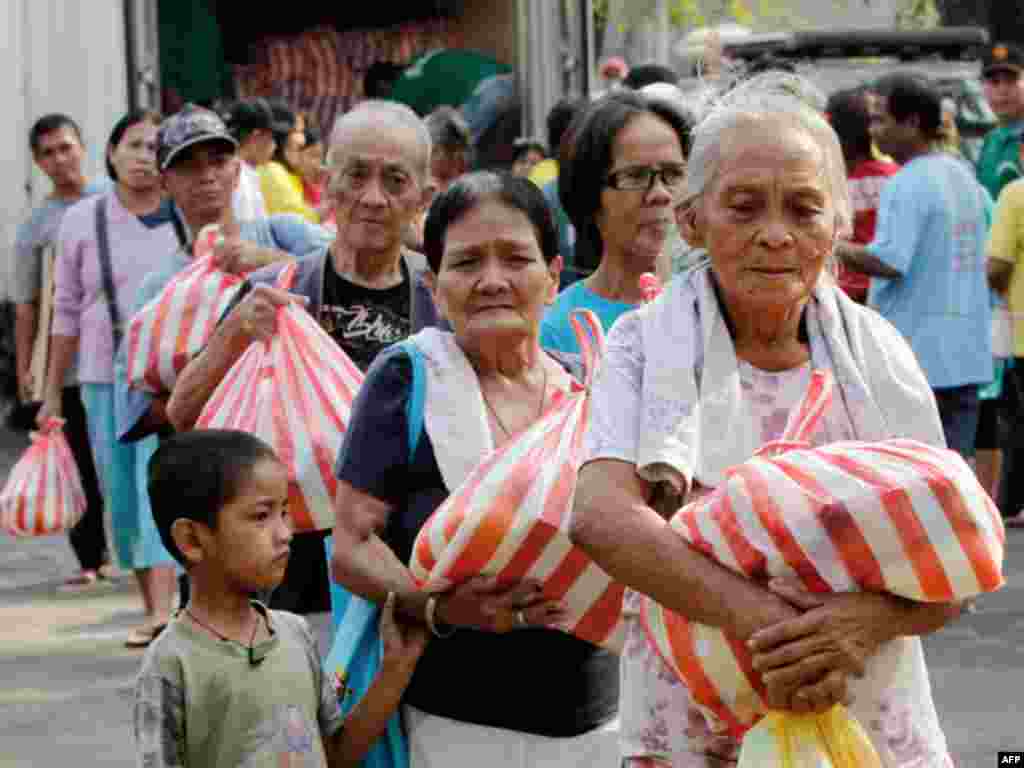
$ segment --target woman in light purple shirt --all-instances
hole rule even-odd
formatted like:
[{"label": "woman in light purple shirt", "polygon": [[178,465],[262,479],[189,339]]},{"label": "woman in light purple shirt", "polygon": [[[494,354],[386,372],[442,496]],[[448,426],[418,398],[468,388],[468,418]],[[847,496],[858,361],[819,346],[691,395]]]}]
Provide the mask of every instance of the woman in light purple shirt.
[{"label": "woman in light purple shirt", "polygon": [[[108,534],[120,568],[132,570],[139,580],[147,621],[129,635],[127,646],[146,646],[169,619],[175,587],[174,562],[161,543],[153,521],[146,488],[147,463],[156,446],[156,437],[126,445],[116,440],[113,390],[115,342],[112,304],[116,305],[118,326],[126,328],[135,296],[144,277],[171,257],[179,245],[171,206],[164,199],[155,159],[156,135],[160,117],[140,110],[123,117],[114,128],[107,146],[107,171],[116,184],[111,192],[80,202],[66,212],[58,233],[52,341],[45,400],[38,421],[61,415],[60,387],[68,368],[77,362],[83,402],[86,410],[91,443],[108,511]],[[100,206],[105,215],[113,297],[107,294],[99,248]]]}]

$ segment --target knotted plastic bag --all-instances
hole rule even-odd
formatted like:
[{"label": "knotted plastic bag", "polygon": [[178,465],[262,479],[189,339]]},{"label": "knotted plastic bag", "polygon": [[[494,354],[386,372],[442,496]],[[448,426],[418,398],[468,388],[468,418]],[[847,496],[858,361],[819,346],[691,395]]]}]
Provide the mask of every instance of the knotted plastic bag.
[{"label": "knotted plastic bag", "polygon": [[241,287],[245,277],[223,271],[218,267],[214,250],[221,235],[219,227],[211,225],[201,231],[194,244],[194,261],[170,280],[161,293],[136,313],[129,324],[127,336],[127,378],[130,387],[158,394],[170,392],[182,370],[205,346],[223,314]]},{"label": "knotted plastic bag", "polygon": [[[829,372],[815,371],[805,399],[793,413],[782,440],[764,446],[753,458],[727,472],[725,482],[711,493],[682,508],[671,521],[671,528],[699,551],[748,578],[762,582],[773,578],[794,579],[812,592],[883,591],[918,601],[957,601],[1000,588],[1005,536],[999,512],[977,481],[971,468],[954,452],[903,438],[876,442],[840,442],[812,449],[805,443],[832,402],[832,380]],[[718,629],[690,621],[644,597],[640,617],[652,645],[686,684],[713,728],[740,737],[766,713],[765,690],[746,647]],[[840,707],[848,720],[851,730],[856,722]]]},{"label": "knotted plastic bag", "polygon": [[624,633],[621,617],[622,588],[569,541],[568,531],[578,472],[582,458],[582,442],[591,407],[589,391],[604,351],[604,338],[599,319],[585,310],[575,312],[571,319],[580,347],[585,370],[584,387],[555,405],[527,430],[508,441],[477,467],[422,526],[415,543],[409,569],[420,587],[428,591],[443,591],[481,574],[509,584],[530,578],[541,583],[545,600],[562,600],[567,606],[566,630],[577,637],[608,648],[621,649]]},{"label": "knotted plastic bag", "polygon": [[[259,436],[272,447],[288,470],[290,485],[290,511],[296,531],[332,529],[335,519],[333,505],[338,483],[334,475],[334,467],[350,417],[352,403],[364,377],[361,371],[300,304],[290,303],[278,308],[276,333],[269,342],[254,341],[240,357],[206,403],[195,427],[237,429]],[[296,267],[292,262],[279,274],[276,287],[286,290],[292,285]]]},{"label": "knotted plastic bag", "polygon": [[64,420],[51,418],[40,431],[31,434],[32,443],[12,469],[0,496],[0,527],[11,535],[29,537],[49,535],[68,531],[78,523],[85,511],[86,499],[78,469],[63,431]]},{"label": "knotted plastic bag", "polygon": [[800,714],[771,711],[745,736],[737,768],[868,768],[879,765],[879,759],[867,735],[859,723],[842,707],[836,706],[821,715]]}]

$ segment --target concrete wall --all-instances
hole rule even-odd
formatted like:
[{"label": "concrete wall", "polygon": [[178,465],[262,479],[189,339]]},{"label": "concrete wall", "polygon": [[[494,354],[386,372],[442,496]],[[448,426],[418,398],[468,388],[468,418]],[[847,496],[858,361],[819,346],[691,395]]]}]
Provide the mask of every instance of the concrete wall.
[{"label": "concrete wall", "polygon": [[0,291],[6,293],[7,267],[17,225],[49,191],[49,182],[34,168],[27,142],[28,130],[37,117],[49,112],[66,112],[80,124],[87,144],[86,172],[90,175],[102,173],[103,148],[112,125],[126,110],[127,98],[123,4],[121,0],[5,0],[0,6],[0,79],[0,101],[5,107],[4,120],[0,121],[0,165],[7,173],[0,190]]}]

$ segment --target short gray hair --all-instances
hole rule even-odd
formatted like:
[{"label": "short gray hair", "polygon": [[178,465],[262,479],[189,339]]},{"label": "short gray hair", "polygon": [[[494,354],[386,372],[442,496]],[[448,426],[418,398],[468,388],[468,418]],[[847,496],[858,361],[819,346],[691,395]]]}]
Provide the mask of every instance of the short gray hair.
[{"label": "short gray hair", "polygon": [[332,176],[330,187],[334,188],[334,180],[346,142],[346,134],[355,127],[366,122],[374,122],[395,125],[412,130],[416,136],[416,141],[419,151],[415,169],[423,182],[428,176],[432,142],[430,134],[420,117],[410,108],[403,104],[391,101],[371,99],[361,102],[349,111],[341,115],[336,119],[331,132],[327,160]]},{"label": "short gray hair", "polygon": [[839,236],[851,233],[853,212],[848,187],[844,157],[838,138],[823,114],[825,101],[820,91],[807,79],[797,74],[775,71],[769,71],[746,80],[726,92],[708,95],[698,111],[698,120],[693,132],[693,140],[687,168],[685,204],[692,204],[705,193],[716,176],[721,158],[721,144],[725,135],[746,120],[778,119],[787,121],[810,136],[822,151],[826,184],[836,213],[836,231]]},{"label": "short gray hair", "polygon": [[461,113],[453,107],[447,106],[442,106],[433,111],[422,120],[431,137],[433,147],[457,151],[470,150],[472,142],[471,130]]}]

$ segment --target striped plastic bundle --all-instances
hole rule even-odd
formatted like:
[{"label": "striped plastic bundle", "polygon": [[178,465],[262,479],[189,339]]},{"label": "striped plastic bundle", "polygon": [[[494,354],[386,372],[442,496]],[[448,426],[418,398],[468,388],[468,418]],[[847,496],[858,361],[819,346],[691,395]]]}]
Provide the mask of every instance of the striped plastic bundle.
[{"label": "striped plastic bundle", "polygon": [[212,225],[203,229],[195,241],[193,263],[172,278],[162,292],[133,316],[127,332],[127,376],[130,387],[160,394],[171,391],[178,376],[191,359],[203,349],[220,318],[240,288],[244,277],[219,270],[216,264],[214,248],[220,236],[219,227]]},{"label": "striped plastic bundle", "polygon": [[[259,437],[271,446],[288,469],[290,484],[290,513],[297,531],[323,530],[333,527],[335,518],[333,504],[338,484],[333,471],[357,390],[364,375],[300,304],[290,303],[278,309],[276,334],[270,342],[252,342],[216,389],[197,420],[196,428],[222,428],[243,430]],[[275,286],[286,290],[293,282],[296,268],[293,262],[283,269]]]},{"label": "striped plastic bundle", "polygon": [[[699,551],[752,580],[795,578],[811,592],[882,591],[923,602],[951,602],[998,589],[1003,583],[1001,569],[1006,539],[999,512],[977,481],[971,468],[955,452],[900,438],[875,443],[841,442],[810,450],[802,440],[811,434],[832,399],[832,380],[827,372],[815,371],[806,398],[793,415],[781,441],[764,446],[754,458],[728,471],[726,481],[715,491],[682,508],[671,522],[671,527]],[[686,684],[711,723],[739,737],[765,714],[764,687],[745,646],[717,629],[689,621],[645,597],[641,609],[642,622],[653,646]]]},{"label": "striped plastic bundle", "polygon": [[15,536],[33,537],[61,533],[72,529],[81,518],[86,508],[86,500],[78,469],[62,429],[65,421],[51,418],[40,431],[32,434],[32,443],[12,469],[0,497],[0,528]]},{"label": "striped plastic bundle", "polygon": [[565,631],[591,643],[618,650],[624,638],[621,611],[623,589],[568,540],[568,527],[579,467],[582,459],[582,440],[589,418],[591,404],[588,393],[603,353],[604,339],[599,319],[590,311],[577,311],[571,319],[580,345],[585,368],[584,389],[567,396],[525,431],[502,446],[474,470],[463,484],[438,508],[421,529],[414,546],[410,569],[420,588],[430,591],[444,591],[477,575],[496,576],[501,584],[530,579],[541,582],[545,599],[565,601],[568,611]]}]

